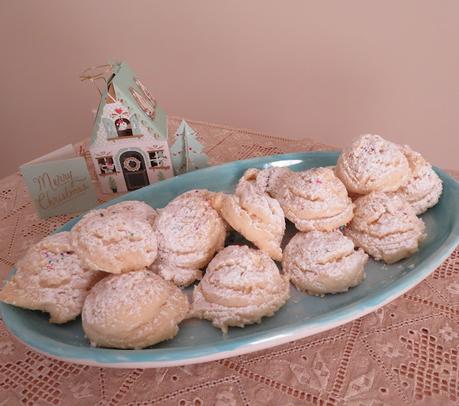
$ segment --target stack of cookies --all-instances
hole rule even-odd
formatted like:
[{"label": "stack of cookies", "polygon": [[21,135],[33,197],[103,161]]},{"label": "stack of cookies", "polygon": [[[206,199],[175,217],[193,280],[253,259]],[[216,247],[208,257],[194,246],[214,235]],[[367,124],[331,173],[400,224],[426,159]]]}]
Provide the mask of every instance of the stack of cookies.
[{"label": "stack of cookies", "polygon": [[[424,222],[418,216],[437,203],[443,190],[441,180],[420,154],[405,146],[399,146],[376,135],[363,135],[342,152],[335,168],[315,168],[295,173],[286,168],[249,169],[242,175],[233,194],[216,193],[205,190],[193,190],[180,195],[158,212],[144,202],[128,201],[88,212],[70,231],[51,235],[34,245],[16,265],[16,274],[0,291],[0,300],[13,305],[49,313],[51,323],[66,323],[81,315],[83,328],[91,345],[126,349],[147,347],[174,337],[182,321],[192,317],[206,319],[226,333],[229,327],[260,323],[263,317],[271,316],[289,300],[291,282],[299,291],[318,296],[344,292],[362,282],[369,256],[386,263],[394,263],[415,253],[426,235]],[[240,233],[247,241],[247,245],[224,245],[230,232]],[[287,219],[295,226],[296,234],[287,242],[285,237]],[[196,282],[190,300],[183,289]]]}]

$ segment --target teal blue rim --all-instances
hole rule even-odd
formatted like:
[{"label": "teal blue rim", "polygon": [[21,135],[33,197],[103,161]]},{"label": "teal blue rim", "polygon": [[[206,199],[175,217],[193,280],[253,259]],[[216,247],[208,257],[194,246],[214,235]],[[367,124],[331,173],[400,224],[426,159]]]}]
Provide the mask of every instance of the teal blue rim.
[{"label": "teal blue rim", "polygon": [[[294,323],[289,326],[272,329],[268,332],[258,332],[251,336],[227,339],[223,337],[220,343],[213,346],[203,345],[190,346],[172,350],[166,349],[123,350],[73,346],[41,335],[35,331],[18,327],[14,321],[14,314],[9,310],[13,307],[0,302],[0,311],[5,325],[17,338],[30,347],[50,356],[78,363],[119,366],[125,364],[140,366],[151,366],[155,364],[180,364],[200,362],[200,358],[216,359],[239,355],[295,340],[310,335],[308,331],[314,331],[315,334],[351,321],[364,315],[393,300],[420,282],[436,269],[451,253],[459,243],[459,216],[455,216],[451,231],[444,244],[414,272],[408,273],[370,298],[364,298],[354,302],[332,314]],[[230,171],[237,169],[241,161],[253,167],[260,167],[264,164],[274,161],[287,160],[306,160],[308,154],[319,155],[326,161],[336,161],[338,152],[293,153],[233,162],[219,166]],[[457,182],[442,170],[434,168],[444,182],[444,187],[448,187],[459,207],[459,187]],[[124,195],[99,206],[104,207],[126,199]],[[195,175],[197,171],[179,176],[182,182],[186,182],[187,178]],[[211,167],[199,170],[200,174],[210,173],[217,167]],[[62,227],[70,227],[78,221],[80,217],[76,217]],[[161,182],[175,182],[178,178],[173,178]]]}]

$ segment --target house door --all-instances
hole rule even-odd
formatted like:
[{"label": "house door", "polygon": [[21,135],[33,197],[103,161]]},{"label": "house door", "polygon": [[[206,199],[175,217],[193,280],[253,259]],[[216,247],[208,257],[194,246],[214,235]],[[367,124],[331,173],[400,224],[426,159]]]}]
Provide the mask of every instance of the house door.
[{"label": "house door", "polygon": [[120,163],[123,173],[126,184],[127,190],[129,191],[138,189],[147,185],[149,185],[149,182],[144,159],[142,155],[138,152],[134,151],[128,151],[121,154],[120,159]]}]

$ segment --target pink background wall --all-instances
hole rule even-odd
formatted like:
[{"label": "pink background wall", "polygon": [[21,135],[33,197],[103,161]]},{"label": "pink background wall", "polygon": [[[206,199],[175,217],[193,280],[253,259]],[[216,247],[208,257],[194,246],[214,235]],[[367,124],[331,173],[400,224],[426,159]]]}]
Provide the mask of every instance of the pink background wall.
[{"label": "pink background wall", "polygon": [[79,140],[89,134],[98,99],[96,90],[77,79],[83,68],[111,60],[126,60],[157,97],[168,113],[195,119],[254,129],[293,138],[312,137],[326,143],[342,145],[360,133],[375,132],[398,142],[409,143],[436,164],[448,168],[459,168],[457,153],[459,145],[459,23],[459,2],[455,1],[292,1],[116,1],[105,0],[64,2],[44,0],[40,1],[3,1],[0,6],[0,36],[2,44],[0,87],[1,148],[0,177],[14,172],[19,164],[65,144]]}]

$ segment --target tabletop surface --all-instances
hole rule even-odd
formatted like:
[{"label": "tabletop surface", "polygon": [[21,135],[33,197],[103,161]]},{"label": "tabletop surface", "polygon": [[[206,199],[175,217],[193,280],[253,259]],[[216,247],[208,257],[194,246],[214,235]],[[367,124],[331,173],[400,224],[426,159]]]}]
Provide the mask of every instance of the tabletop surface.
[{"label": "tabletop surface", "polygon": [[[335,329],[271,349],[220,361],[181,367],[153,369],[112,369],[84,366],[51,359],[27,348],[10,335],[0,321],[0,405],[176,405],[180,406],[293,405],[457,405],[459,401],[459,252],[457,248],[448,259],[429,277],[406,294],[375,312]],[[69,220],[71,216],[58,216],[43,220],[37,216],[21,176],[16,173],[0,181],[0,277],[4,279],[14,264],[27,248]],[[310,139],[294,140],[189,120],[189,124],[197,131],[212,164],[289,152],[333,149]],[[169,118],[169,133],[173,135],[181,120],[177,118]],[[84,141],[76,146],[80,153],[88,158]],[[100,203],[115,196],[98,194]],[[458,179],[457,171],[451,173]]]}]

